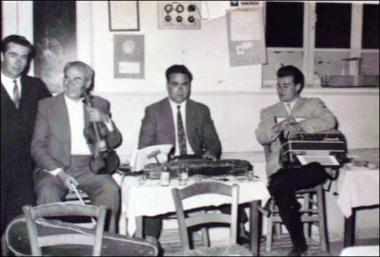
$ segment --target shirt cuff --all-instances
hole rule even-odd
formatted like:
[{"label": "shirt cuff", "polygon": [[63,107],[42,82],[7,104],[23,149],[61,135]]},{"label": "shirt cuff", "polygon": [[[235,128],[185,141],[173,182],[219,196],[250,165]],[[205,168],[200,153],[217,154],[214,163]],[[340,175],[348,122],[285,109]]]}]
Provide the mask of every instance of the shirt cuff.
[{"label": "shirt cuff", "polygon": [[104,123],[106,126],[108,130],[108,131],[112,132],[114,129],[114,127],[111,119],[109,118],[108,117],[107,121],[104,122]]},{"label": "shirt cuff", "polygon": [[60,168],[56,168],[56,169],[48,171],[47,172],[54,176],[55,176],[60,172],[63,170]]}]

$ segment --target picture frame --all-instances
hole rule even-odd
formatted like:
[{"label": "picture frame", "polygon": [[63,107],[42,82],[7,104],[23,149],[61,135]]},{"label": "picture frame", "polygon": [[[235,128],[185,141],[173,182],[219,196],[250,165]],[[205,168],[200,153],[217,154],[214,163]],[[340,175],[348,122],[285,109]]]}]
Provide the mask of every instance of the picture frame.
[{"label": "picture frame", "polygon": [[138,1],[108,1],[109,21],[109,31],[139,31],[140,29],[139,6]]}]

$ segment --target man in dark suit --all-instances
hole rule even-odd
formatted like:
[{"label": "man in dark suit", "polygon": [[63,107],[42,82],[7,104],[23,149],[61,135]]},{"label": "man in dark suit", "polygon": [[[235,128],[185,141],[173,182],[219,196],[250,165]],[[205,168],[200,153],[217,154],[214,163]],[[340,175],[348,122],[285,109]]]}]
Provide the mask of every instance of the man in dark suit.
[{"label": "man in dark suit", "polygon": [[[140,149],[148,146],[164,144],[172,144],[174,147],[174,156],[187,155],[195,155],[202,156],[206,158],[216,159],[220,157],[221,153],[221,144],[212,120],[209,109],[206,105],[190,100],[192,75],[185,65],[173,65],[166,70],[166,74],[168,97],[147,107],[145,113],[140,131],[138,147]],[[159,218],[152,218],[146,217],[144,220],[144,231],[145,235],[159,238],[163,221]]]},{"label": "man in dark suit", "polygon": [[30,146],[38,103],[40,99],[51,96],[44,83],[39,79],[25,75],[27,66],[33,55],[34,49],[30,42],[24,37],[17,35],[10,35],[2,40],[1,45],[1,155],[1,169],[0,173],[1,183],[1,233],[3,233],[10,221],[16,216],[22,213],[22,205],[34,204],[35,200],[33,189],[32,170],[33,172],[33,162],[30,156]]},{"label": "man in dark suit", "polygon": [[[220,141],[210,114],[209,108],[205,105],[189,99],[191,91],[191,84],[193,77],[190,71],[183,65],[173,65],[166,70],[166,74],[168,97],[147,107],[145,111],[145,117],[143,118],[138,145],[139,149],[149,146],[163,144],[172,144],[174,147],[174,156],[191,155],[196,155],[203,158],[214,159],[220,158],[222,149]],[[150,218],[146,217],[145,222],[144,231],[146,235],[158,238],[160,234],[162,223],[161,218]],[[241,219],[242,225],[247,219],[245,213],[241,212],[242,216]],[[230,212],[229,208],[221,207],[222,212]],[[242,227],[241,234],[248,238]]]},{"label": "man in dark suit", "polygon": [[109,231],[116,232],[116,223],[120,197],[119,187],[110,174],[96,174],[91,171],[89,163],[90,157],[105,146],[84,135],[84,129],[95,123],[104,125],[104,134],[105,144],[112,149],[117,147],[121,144],[122,136],[111,119],[110,104],[107,100],[97,96],[92,96],[91,105],[85,105],[82,100],[83,93],[90,90],[92,85],[94,72],[87,64],[77,61],[66,63],[64,70],[64,92],[54,97],[42,100],[39,104],[31,147],[32,156],[36,163],[37,168],[34,174],[37,204],[43,204],[62,201],[73,185],[78,186],[90,196],[92,204],[105,206],[110,210]]},{"label": "man in dark suit", "polygon": [[[152,145],[167,144],[173,144],[175,147],[175,155],[195,154],[195,155],[213,158],[219,158],[221,154],[221,146],[220,141],[212,120],[209,109],[206,105],[196,102],[190,99],[192,75],[188,69],[182,65],[173,65],[167,69],[166,73],[168,97],[147,107],[145,111],[145,116],[142,122],[139,139],[139,149]],[[177,131],[181,129],[180,136]]]}]

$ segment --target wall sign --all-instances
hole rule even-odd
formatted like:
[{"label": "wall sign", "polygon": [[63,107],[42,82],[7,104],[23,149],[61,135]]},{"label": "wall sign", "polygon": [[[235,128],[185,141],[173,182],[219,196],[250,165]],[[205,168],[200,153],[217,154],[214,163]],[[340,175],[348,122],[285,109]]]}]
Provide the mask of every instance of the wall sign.
[{"label": "wall sign", "polygon": [[136,78],[143,79],[145,76],[145,56],[144,35],[114,35],[114,78]]}]

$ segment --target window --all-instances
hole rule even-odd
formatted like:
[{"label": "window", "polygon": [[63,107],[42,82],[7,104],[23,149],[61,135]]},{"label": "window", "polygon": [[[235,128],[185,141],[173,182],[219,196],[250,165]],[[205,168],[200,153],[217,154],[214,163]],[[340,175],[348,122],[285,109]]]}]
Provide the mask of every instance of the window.
[{"label": "window", "polygon": [[362,48],[365,49],[379,49],[379,5],[368,4],[364,4],[363,9],[363,18],[362,39]]},{"label": "window", "polygon": [[303,61],[304,31],[303,27],[304,19],[304,3],[284,2],[266,2],[266,9],[265,17],[266,23],[266,40],[268,64],[263,66],[263,73],[264,87],[272,87],[275,81],[277,69],[285,64],[291,64],[302,70],[303,68]]},{"label": "window", "polygon": [[263,66],[263,87],[273,88],[276,83],[276,72],[280,66],[291,64],[302,70],[305,76],[306,87],[341,86],[342,84],[333,85],[329,79],[333,77],[347,86],[379,86],[379,4],[312,2],[266,2],[265,9],[267,56],[268,63]]},{"label": "window", "polygon": [[266,7],[267,11],[266,20],[266,43],[268,47],[280,47],[284,46],[295,47],[303,47],[303,15],[304,3],[285,3],[279,2],[275,3],[271,2],[268,2]]},{"label": "window", "polygon": [[350,48],[351,8],[351,4],[342,4],[320,3],[316,3],[316,16],[317,18],[315,34],[315,48]]}]

